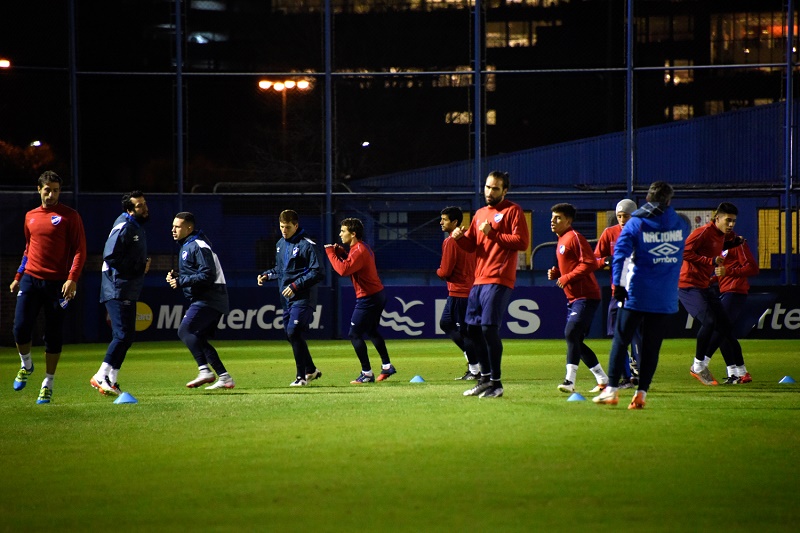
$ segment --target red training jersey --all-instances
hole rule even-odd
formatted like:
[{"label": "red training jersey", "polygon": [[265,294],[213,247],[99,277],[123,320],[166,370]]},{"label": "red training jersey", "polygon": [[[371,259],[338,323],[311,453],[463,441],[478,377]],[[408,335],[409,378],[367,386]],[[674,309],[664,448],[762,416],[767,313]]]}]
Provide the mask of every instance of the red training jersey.
[{"label": "red training jersey", "polygon": [[718,279],[720,291],[721,293],[730,292],[745,294],[749,292],[750,285],[747,277],[758,275],[759,271],[758,263],[745,241],[742,245],[723,251],[722,255],[724,259],[723,265],[727,271],[723,277]]},{"label": "red training jersey", "polygon": [[[473,218],[470,226],[463,236],[456,241],[459,247],[469,252],[475,252],[476,261],[474,285],[499,284],[513,289],[516,280],[517,260],[517,252],[526,250],[529,244],[529,231],[523,211],[519,205],[505,199],[494,206],[486,206],[478,210]],[[492,225],[488,235],[483,234],[479,227],[486,220]]]},{"label": "red training jersey", "polygon": [[456,242],[452,237],[448,236],[442,243],[442,257],[440,267],[436,270],[436,275],[447,282],[448,292],[449,296],[456,297],[468,297],[470,291],[475,279],[475,267],[476,261],[474,253],[470,253],[458,246]]},{"label": "red training jersey", "polygon": [[[623,228],[621,225],[618,224],[604,229],[596,245],[594,252],[598,269],[603,269],[605,266],[605,257],[613,256],[615,244]],[[612,282],[611,286],[613,291],[613,272],[611,272]]]},{"label": "red training jersey", "polygon": [[708,223],[694,230],[686,240],[679,280],[679,288],[697,288],[704,289],[709,287],[716,266],[715,259],[722,255],[725,240],[732,240],[737,236],[732,232],[727,235],[718,229],[713,220]]},{"label": "red training jersey", "polygon": [[377,272],[373,251],[364,243],[360,241],[350,248],[346,258],[341,258],[336,255],[336,247],[326,247],[325,251],[335,271],[342,276],[350,276],[354,287],[357,298],[369,296],[383,290],[383,286]]},{"label": "red training jersey", "polygon": [[559,236],[557,246],[556,255],[559,273],[558,281],[562,284],[565,294],[569,302],[579,299],[590,299],[597,300],[601,299],[600,287],[593,273],[597,268],[597,261],[588,240],[579,233],[570,227],[563,235]]},{"label": "red training jersey", "polygon": [[82,272],[86,259],[86,239],[82,219],[76,210],[61,204],[50,207],[37,207],[26,214],[24,228],[26,244],[20,268],[15,276],[16,280],[20,280],[24,272],[39,279],[52,281],[71,280],[77,282]]}]

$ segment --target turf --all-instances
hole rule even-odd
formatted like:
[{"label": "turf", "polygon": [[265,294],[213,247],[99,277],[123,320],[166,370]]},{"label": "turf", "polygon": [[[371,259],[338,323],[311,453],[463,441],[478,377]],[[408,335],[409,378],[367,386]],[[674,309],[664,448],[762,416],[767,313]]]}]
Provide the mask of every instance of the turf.
[{"label": "turf", "polygon": [[[787,374],[800,380],[800,341],[742,341],[753,382],[746,385],[704,387],[687,373],[694,349],[692,340],[667,340],[644,411],[626,410],[632,391],[623,391],[618,407],[598,406],[590,402],[593,380],[585,366],[579,370],[577,388],[588,400],[571,402],[555,386],[564,378],[564,341],[505,341],[504,398],[493,400],[461,396],[467,385],[453,380],[465,370],[464,361],[450,341],[388,341],[398,374],[382,384],[349,385],[360,369],[347,341],[313,341],[309,344],[324,377],[306,388],[288,388],[295,373],[288,342],[217,342],[217,346],[238,386],[228,391],[189,390],[183,385],[197,374],[192,358],[180,343],[135,343],[120,374],[121,387],[139,399],[137,404],[115,404],[89,387],[89,379],[101,362],[105,345],[73,345],[65,347],[50,406],[34,404],[45,366],[41,353],[35,353],[36,372],[23,392],[11,390],[19,358],[12,348],[0,348],[0,502],[0,531],[117,529],[137,531],[315,530],[460,531],[477,528],[504,531],[575,531],[607,527],[623,531],[793,531],[799,519],[800,385],[777,383]],[[605,362],[610,341],[594,340],[589,342]],[[719,380],[725,377],[719,354],[710,367]],[[416,374],[426,382],[409,383]]]}]

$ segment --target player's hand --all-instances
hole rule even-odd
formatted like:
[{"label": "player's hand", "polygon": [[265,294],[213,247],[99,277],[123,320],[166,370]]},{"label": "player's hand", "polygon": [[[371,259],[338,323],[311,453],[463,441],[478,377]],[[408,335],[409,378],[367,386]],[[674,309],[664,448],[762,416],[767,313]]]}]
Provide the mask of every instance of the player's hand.
[{"label": "player's hand", "polygon": [[151,264],[151,258],[147,256],[146,261],[144,273],[147,274],[149,271]]},{"label": "player's hand", "polygon": [[268,280],[268,276],[264,275],[258,275],[257,279],[257,283],[259,286],[263,286],[263,283]]},{"label": "player's hand", "polygon": [[294,292],[291,287],[292,286],[287,286],[282,292],[283,296],[288,299],[294,296]]},{"label": "player's hand", "polygon": [[547,274],[548,280],[554,280],[560,277],[560,273],[557,267],[551,267],[551,268],[547,270]]},{"label": "player's hand", "polygon": [[455,240],[457,240],[464,236],[464,234],[466,230],[466,228],[462,227],[456,227],[451,233],[451,237]]},{"label": "player's hand", "polygon": [[719,257],[715,257],[714,262],[716,266],[722,265],[724,261],[724,258],[721,256],[717,256]]},{"label": "player's hand", "polygon": [[627,289],[622,286],[615,286],[613,294],[614,299],[621,303],[628,299]]},{"label": "player's hand", "polygon": [[720,278],[726,275],[726,270],[725,266],[719,265],[721,266],[716,267],[714,273],[715,271],[715,275],[719,278]]},{"label": "player's hand", "polygon": [[75,281],[71,280],[67,280],[62,287],[62,297],[66,300],[70,300],[74,298],[76,294],[77,290],[77,286]]},{"label": "player's hand", "polygon": [[492,229],[491,223],[487,220],[486,220],[479,225],[479,229],[484,235],[488,235],[488,234]]},{"label": "player's hand", "polygon": [[16,292],[18,290],[19,282],[17,279],[13,280],[9,287],[10,291],[12,294]]},{"label": "player's hand", "polygon": [[603,261],[604,266],[606,267],[610,267],[612,262],[613,258],[612,256],[606,256]]}]

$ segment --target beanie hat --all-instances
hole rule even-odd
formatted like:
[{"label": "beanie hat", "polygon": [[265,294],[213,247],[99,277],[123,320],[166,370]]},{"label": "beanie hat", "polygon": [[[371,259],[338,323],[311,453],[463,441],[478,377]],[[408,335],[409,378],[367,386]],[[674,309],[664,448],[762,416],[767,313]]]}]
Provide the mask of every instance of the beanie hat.
[{"label": "beanie hat", "polygon": [[624,212],[628,214],[633,214],[637,207],[636,203],[629,199],[624,199],[619,202],[616,207],[615,213]]}]

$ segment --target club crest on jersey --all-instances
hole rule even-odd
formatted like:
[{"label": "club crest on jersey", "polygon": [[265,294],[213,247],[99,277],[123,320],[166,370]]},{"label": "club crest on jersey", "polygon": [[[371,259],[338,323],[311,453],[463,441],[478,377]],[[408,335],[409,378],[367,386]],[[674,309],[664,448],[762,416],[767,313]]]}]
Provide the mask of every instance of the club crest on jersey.
[{"label": "club crest on jersey", "polygon": [[298,255],[299,251],[299,247],[297,246],[295,246],[292,251],[292,256],[295,257]]},{"label": "club crest on jersey", "polygon": [[494,221],[495,223],[499,223],[503,218],[503,213],[496,213],[494,216]]},{"label": "club crest on jersey", "polygon": [[51,224],[55,226],[59,224],[62,220],[62,216],[58,215],[55,215],[51,216]]},{"label": "club crest on jersey", "polygon": [[563,244],[559,246],[558,251],[559,253],[563,255],[565,252],[565,245]]},{"label": "club crest on jersey", "polygon": [[729,250],[724,250],[721,255],[723,257],[727,257],[729,252]]},{"label": "club crest on jersey", "polygon": [[186,260],[186,259],[188,256],[188,251],[184,250],[181,254],[181,256],[182,260]]}]

